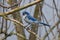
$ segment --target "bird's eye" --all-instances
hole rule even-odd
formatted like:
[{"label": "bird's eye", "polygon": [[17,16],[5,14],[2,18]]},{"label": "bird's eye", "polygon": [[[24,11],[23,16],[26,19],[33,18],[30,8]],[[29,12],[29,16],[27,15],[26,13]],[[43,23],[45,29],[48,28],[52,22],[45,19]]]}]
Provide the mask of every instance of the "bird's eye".
[{"label": "bird's eye", "polygon": [[23,15],[25,15],[24,12]]}]

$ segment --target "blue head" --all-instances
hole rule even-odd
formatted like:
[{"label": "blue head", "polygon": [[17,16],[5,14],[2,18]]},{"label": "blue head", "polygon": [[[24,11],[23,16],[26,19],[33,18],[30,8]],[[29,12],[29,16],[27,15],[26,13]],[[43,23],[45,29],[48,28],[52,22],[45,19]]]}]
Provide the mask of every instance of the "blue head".
[{"label": "blue head", "polygon": [[22,15],[30,15],[28,12],[24,11]]}]

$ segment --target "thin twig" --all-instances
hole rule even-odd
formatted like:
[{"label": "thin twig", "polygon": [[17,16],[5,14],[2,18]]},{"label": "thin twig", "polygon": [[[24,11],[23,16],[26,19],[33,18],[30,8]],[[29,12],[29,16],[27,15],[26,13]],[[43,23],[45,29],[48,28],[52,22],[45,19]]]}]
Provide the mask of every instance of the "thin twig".
[{"label": "thin twig", "polygon": [[8,12],[5,12],[5,14],[1,13],[0,16],[12,14],[16,12],[26,8],[36,4],[41,2],[41,0],[37,1],[35,1],[25,5],[25,6],[18,7]]},{"label": "thin twig", "polygon": [[28,32],[33,34],[34,35],[40,40],[41,40],[40,36],[39,38],[37,34],[30,30],[27,30],[24,26],[23,24],[18,21],[14,19],[10,19],[4,16],[5,19],[12,21],[22,26],[24,27],[22,28],[25,28]]},{"label": "thin twig", "polygon": [[55,0],[53,0],[53,4],[54,4],[57,16],[59,17],[57,6],[55,2]]},{"label": "thin twig", "polygon": [[48,30],[48,34],[47,32],[42,39],[44,40],[50,33],[56,26],[57,28],[57,26],[60,22],[60,20],[58,21],[53,25],[51,29]]},{"label": "thin twig", "polygon": [[[45,19],[47,23],[48,24],[49,24],[44,14],[42,12],[44,19],[45,17]],[[52,32],[53,37],[54,35],[53,30]],[[50,27],[49,27],[50,29],[52,28]]]},{"label": "thin twig", "polygon": [[21,3],[22,0],[18,1],[19,2],[12,4],[14,5],[8,6],[6,6],[1,3],[0,4],[1,7],[6,8],[10,8],[15,6]]}]

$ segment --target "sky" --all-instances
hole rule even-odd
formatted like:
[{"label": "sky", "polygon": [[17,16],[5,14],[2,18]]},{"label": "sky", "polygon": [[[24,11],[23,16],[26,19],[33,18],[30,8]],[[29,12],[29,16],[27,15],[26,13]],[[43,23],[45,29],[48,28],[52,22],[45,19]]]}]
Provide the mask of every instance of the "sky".
[{"label": "sky", "polygon": [[[55,9],[53,9],[51,8],[45,4],[43,5],[43,8],[42,10],[47,20],[49,21],[49,24],[53,26],[54,23],[58,21],[58,17],[57,17]],[[29,7],[19,12],[21,12],[21,16],[22,16],[22,12],[25,11],[25,10],[28,11],[33,16],[35,5],[34,6]],[[44,33],[47,33],[45,32],[45,28],[44,27],[39,27],[39,29],[37,29],[42,31],[38,31],[38,34],[40,34],[40,32],[41,32],[41,37],[43,37],[45,34]],[[49,4],[50,6],[54,7],[52,0],[44,0],[45,3]],[[16,35],[13,35],[7,38],[7,40],[17,40],[17,38]],[[29,3],[29,0],[26,0],[24,1],[24,0],[22,1],[21,6],[25,5],[25,4]],[[14,26],[13,22],[11,22],[11,26],[10,29],[7,31],[10,32],[11,30],[13,30],[14,27],[12,28],[12,26]],[[57,0],[55,0],[56,1],[56,4],[59,4],[57,5],[58,9],[60,9],[59,7],[60,7],[59,5],[60,5],[59,1],[60,2],[60,0],[58,0],[58,3]],[[57,37],[57,29],[56,28],[53,31],[55,35]],[[25,34],[28,34],[28,35],[25,36],[27,37],[28,40],[28,37],[29,37],[29,33],[25,30]],[[51,33],[49,34],[50,39],[52,40],[53,37]],[[47,31],[50,28],[46,27],[47,28]],[[54,20],[53,20],[53,17],[54,17]],[[48,38],[45,39],[48,40]],[[59,13],[60,11],[58,11]],[[1,1],[1,0],[0,0]],[[7,3],[6,3],[7,4]],[[0,8],[1,9],[1,8]],[[1,10],[0,10],[1,11]],[[54,15],[54,16],[53,15]],[[55,17],[54,16],[55,16]],[[9,24],[9,23],[8,23]],[[15,30],[14,30],[15,31]]]}]

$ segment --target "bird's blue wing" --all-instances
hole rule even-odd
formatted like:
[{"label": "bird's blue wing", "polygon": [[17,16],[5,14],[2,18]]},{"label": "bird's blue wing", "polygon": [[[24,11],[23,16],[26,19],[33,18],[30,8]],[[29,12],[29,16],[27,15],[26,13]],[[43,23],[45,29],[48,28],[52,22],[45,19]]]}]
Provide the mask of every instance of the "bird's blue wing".
[{"label": "bird's blue wing", "polygon": [[43,23],[39,21],[35,18],[30,15],[27,15],[26,18],[29,20],[27,21],[31,23],[35,22],[33,23],[38,23],[42,24],[46,26],[50,26],[50,25]]},{"label": "bird's blue wing", "polygon": [[27,16],[29,20],[36,21],[37,21],[36,18],[33,17],[29,15]]}]

